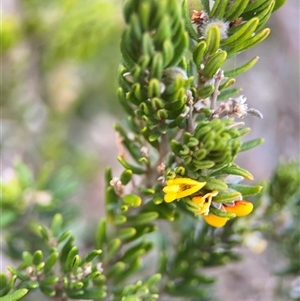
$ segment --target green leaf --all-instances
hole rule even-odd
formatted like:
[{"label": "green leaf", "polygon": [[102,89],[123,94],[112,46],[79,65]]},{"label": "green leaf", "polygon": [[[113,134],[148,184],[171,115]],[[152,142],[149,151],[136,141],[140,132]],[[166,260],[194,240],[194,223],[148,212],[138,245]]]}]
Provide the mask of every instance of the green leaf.
[{"label": "green leaf", "polygon": [[75,246],[73,246],[68,253],[65,264],[65,269],[67,272],[71,272],[74,266],[74,262],[75,263],[77,262],[77,258],[75,258],[78,253],[78,248]]},{"label": "green leaf", "polygon": [[106,186],[110,186],[110,181],[112,180],[113,176],[112,177],[112,172],[111,168],[107,168],[105,171],[105,180]]},{"label": "green leaf", "polygon": [[165,68],[166,66],[167,68],[169,64],[172,60],[174,56],[174,47],[171,41],[172,40],[165,40],[163,43],[162,51],[164,63]]},{"label": "green leaf", "polygon": [[63,247],[60,253],[60,262],[62,266],[64,269],[65,271],[65,265],[69,252],[73,246],[74,238],[74,236],[70,236],[69,238]]},{"label": "green leaf", "polygon": [[242,90],[242,88],[232,88],[228,89],[222,90],[218,96],[217,100],[219,101],[220,100],[225,100],[231,97],[235,96],[241,92]]},{"label": "green leaf", "polygon": [[215,190],[219,191],[222,190],[226,190],[228,188],[226,183],[225,183],[221,180],[214,178],[206,176],[200,176],[200,178],[198,180],[201,182],[205,181],[206,183],[204,187],[205,189],[210,190]]},{"label": "green leaf", "polygon": [[146,31],[149,29],[149,25],[151,18],[151,7],[150,2],[141,2],[139,6],[138,11],[140,22],[141,25],[143,30]]},{"label": "green leaf", "polygon": [[151,68],[150,74],[149,78],[152,79],[152,78],[156,78],[159,80],[161,79],[164,63],[162,53],[160,52],[156,52],[154,56],[153,56]]},{"label": "green leaf", "polygon": [[33,257],[29,252],[25,251],[22,254],[23,264],[22,262],[22,267],[27,268],[27,267],[32,265],[33,261]]},{"label": "green leaf", "polygon": [[[0,293],[2,289],[5,288],[6,288],[7,284],[8,284],[8,280],[7,276],[3,273],[0,273]],[[0,295],[1,297],[1,292]]]},{"label": "green leaf", "polygon": [[[163,197],[164,196],[157,196],[157,197],[156,201],[154,198],[153,203],[156,206],[156,210],[159,214],[159,219],[166,219],[170,221],[174,221],[177,217],[177,213],[173,204],[168,204],[164,202]],[[158,205],[160,206],[157,206]]]},{"label": "green leaf", "polygon": [[38,281],[28,281],[26,285],[29,290],[32,290],[38,288],[40,284]]},{"label": "green leaf", "polygon": [[115,130],[119,133],[122,138],[122,142],[133,158],[137,161],[138,161],[141,156],[141,153],[139,148],[136,144],[135,142],[128,138],[128,134],[119,123],[114,125]]},{"label": "green leaf", "polygon": [[277,10],[282,6],[285,4],[286,0],[276,0],[275,3],[275,5],[272,12],[273,13]]},{"label": "green leaf", "polygon": [[[235,84],[236,80],[233,78],[228,78],[224,83],[219,86],[219,91],[221,91],[230,87]],[[226,76],[227,78],[227,75]]]},{"label": "green leaf", "polygon": [[54,297],[56,293],[55,289],[51,287],[45,285],[41,285],[40,288],[41,292],[47,296],[52,297]]},{"label": "green leaf", "polygon": [[54,275],[51,275],[41,280],[41,286],[53,285],[54,284],[58,282],[59,281],[59,277]]},{"label": "green leaf", "polygon": [[198,69],[200,66],[200,65],[202,62],[207,46],[205,41],[200,41],[196,46],[193,52],[193,59]]},{"label": "green leaf", "polygon": [[142,30],[140,24],[139,19],[137,14],[132,14],[130,17],[130,26],[129,24],[130,31],[130,35],[133,41],[141,41],[142,35]]},{"label": "green leaf", "polygon": [[5,296],[0,298],[1,301],[17,301],[19,300],[27,294],[28,290],[29,289],[21,289],[14,291]]},{"label": "green leaf", "polygon": [[127,194],[129,195],[125,195],[123,199],[124,204],[129,206],[138,207],[141,205],[142,201],[141,197],[135,194]]},{"label": "green leaf", "polygon": [[264,29],[252,37],[241,44],[235,48],[231,49],[227,51],[228,55],[232,55],[232,54],[241,52],[249,49],[259,44],[267,38],[270,32],[270,28],[266,28]]},{"label": "green leaf", "polygon": [[149,138],[148,138],[150,142],[152,142],[157,141],[160,136],[161,136],[161,132],[157,129],[158,130],[153,130],[151,134],[150,136],[149,134]]},{"label": "green leaf", "polygon": [[37,250],[33,255],[33,257],[32,261],[35,266],[39,265],[42,262],[43,258],[43,254],[41,250]]},{"label": "green leaf", "polygon": [[128,0],[130,1],[125,1],[123,9],[124,18],[127,24],[130,20],[130,16],[136,11],[136,2],[134,1]]},{"label": "green leaf", "polygon": [[211,174],[212,176],[228,174],[229,175],[238,175],[243,177],[249,180],[253,180],[253,177],[251,173],[245,169],[242,168],[237,166],[229,166],[231,167],[226,167]]},{"label": "green leaf", "polygon": [[226,20],[233,21],[239,17],[243,12],[246,7],[247,7],[249,0],[235,0],[230,7],[225,13],[224,17]]},{"label": "green leaf", "polygon": [[101,299],[105,298],[107,295],[106,291],[106,287],[105,286],[103,287],[90,288],[84,291],[82,295],[80,295],[80,299],[98,300]]},{"label": "green leaf", "polygon": [[231,218],[237,217],[236,216],[236,214],[223,211],[219,209],[215,208],[211,206],[209,211],[213,214],[220,217]]},{"label": "green leaf", "polygon": [[188,0],[184,0],[182,3],[182,7],[183,17],[185,25],[185,27],[189,35],[193,40],[198,41],[199,39],[199,37],[197,33],[192,25],[191,20],[189,13]]},{"label": "green leaf", "polygon": [[220,33],[220,29],[218,25],[210,25],[207,30],[206,35],[206,45],[207,45],[205,54],[207,55],[211,55],[215,53],[218,49],[220,45],[221,34]]},{"label": "green leaf", "polygon": [[154,39],[155,45],[160,46],[162,45],[165,40],[170,40],[172,36],[172,30],[170,26],[171,22],[170,17],[168,14],[164,14],[160,20],[160,21],[153,35]]},{"label": "green leaf", "polygon": [[275,1],[271,1],[271,3],[262,11],[257,14],[256,17],[259,18],[260,21],[258,26],[256,30],[258,30],[264,26],[266,24],[270,17],[272,12],[275,5]]},{"label": "green leaf", "polygon": [[239,75],[243,73],[244,73],[249,70],[256,64],[259,59],[259,57],[257,56],[253,58],[245,64],[239,67],[229,71],[225,71],[224,74],[225,77],[231,77]]},{"label": "green leaf", "polygon": [[123,88],[118,88],[117,92],[118,98],[123,108],[127,114],[131,116],[134,115],[134,110],[130,104],[127,100],[123,90],[121,89]]},{"label": "green leaf", "polygon": [[115,213],[116,208],[117,208],[119,197],[114,190],[115,189],[111,186],[110,186],[106,188],[105,203],[106,201],[106,209],[109,214],[109,217],[113,217]]},{"label": "green leaf", "polygon": [[119,249],[121,246],[121,240],[118,238],[116,238],[112,240],[108,243],[107,249],[106,260],[110,261]]},{"label": "green leaf", "polygon": [[223,19],[224,15],[228,2],[228,0],[216,0],[209,14],[210,18],[212,18]]},{"label": "green leaf", "polygon": [[49,236],[47,228],[43,227],[45,226],[40,225],[39,227],[38,225],[38,229],[43,239],[47,242],[48,242],[49,238]]},{"label": "green leaf", "polygon": [[261,190],[262,188],[263,187],[258,185],[254,186],[248,185],[232,184],[227,185],[232,189],[233,189],[241,193],[243,197],[243,198],[255,195],[259,193]]},{"label": "green leaf", "polygon": [[137,214],[139,215],[128,217],[128,222],[132,223],[134,225],[142,225],[147,224],[155,220],[159,217],[159,214],[156,212],[146,212],[142,213]]},{"label": "green leaf", "polygon": [[68,238],[71,234],[71,230],[67,230],[61,234],[57,239],[57,242],[58,244],[62,242]]},{"label": "green leaf", "polygon": [[264,141],[264,139],[262,138],[258,138],[256,139],[255,139],[242,143],[240,150],[240,152],[248,150],[257,146],[263,143]]},{"label": "green leaf", "polygon": [[126,268],[126,264],[120,261],[116,262],[112,267],[108,268],[107,272],[106,270],[106,276],[107,278],[114,277],[117,275],[121,274],[125,269]]},{"label": "green leaf", "polygon": [[50,272],[50,271],[57,261],[58,257],[59,259],[59,254],[56,250],[55,252],[51,253],[48,258],[45,262],[44,269],[43,267],[43,271],[46,275],[46,273]]},{"label": "green leaf", "polygon": [[162,277],[162,275],[158,273],[156,274],[155,274],[149,278],[145,281],[145,285],[149,287],[150,288],[151,288],[155,285],[160,281],[161,281]]},{"label": "green leaf", "polygon": [[127,220],[126,216],[121,214],[117,215],[116,215],[114,219],[114,221],[115,225],[120,225],[124,224]]},{"label": "green leaf", "polygon": [[205,160],[197,161],[195,160],[191,163],[195,165],[196,170],[203,169],[205,169],[212,168],[215,164],[216,163],[210,160]]},{"label": "green leaf", "polygon": [[117,157],[117,158],[119,162],[123,165],[123,167],[130,170],[135,174],[143,174],[146,172],[143,169],[132,165],[126,161],[120,156]]},{"label": "green leaf", "polygon": [[142,257],[146,252],[146,250],[142,248],[137,250],[132,250],[130,249],[123,255],[122,260],[123,261],[130,264],[132,262]]},{"label": "green leaf", "polygon": [[79,266],[81,262],[80,256],[78,254],[74,256],[72,263],[72,269],[73,273],[76,273],[77,269]]},{"label": "green leaf", "polygon": [[205,11],[209,12],[210,10],[210,1],[208,0],[202,0],[201,2]]},{"label": "green leaf", "polygon": [[92,261],[98,256],[102,253],[102,250],[100,249],[96,250],[93,250],[88,253],[83,259],[84,262],[88,263]]},{"label": "green leaf", "polygon": [[59,213],[58,213],[54,215],[51,226],[51,229],[54,237],[57,237],[61,231],[62,226],[63,222],[63,218],[61,214]]},{"label": "green leaf", "polygon": [[149,32],[145,32],[142,37],[142,45],[143,55],[149,56],[151,58],[154,54],[155,47],[154,46],[154,42],[152,38],[150,33]]},{"label": "green leaf", "polygon": [[[241,193],[237,191],[232,191],[222,192],[223,191],[219,192],[217,196],[213,197],[213,202],[222,203],[229,203],[236,200],[240,199],[241,195]],[[230,186],[229,184],[228,186]]]},{"label": "green leaf", "polygon": [[175,47],[174,52],[174,56],[171,62],[169,62],[168,66],[175,66],[182,60],[187,49],[189,44],[189,37],[187,32],[183,31],[184,32],[180,33],[178,45]]},{"label": "green leaf", "polygon": [[8,265],[7,270],[11,272],[11,274],[16,276],[19,279],[23,281],[25,281],[29,280],[29,276],[24,274],[20,271],[19,270],[14,268],[10,266],[9,267]]},{"label": "green leaf", "polygon": [[[120,45],[120,49],[125,67],[129,70],[132,70],[135,65],[135,60],[132,56],[131,52],[128,49],[128,43],[130,43],[131,39],[129,36],[129,27],[127,31],[125,30],[122,36]],[[126,41],[127,43],[127,44],[125,43]]]},{"label": "green leaf", "polygon": [[203,99],[204,99],[212,95],[214,91],[214,85],[209,84],[207,85],[206,85],[202,87],[198,90],[198,95]]},{"label": "green leaf", "polygon": [[236,47],[240,44],[246,40],[251,37],[259,23],[259,19],[255,17],[243,24],[238,26],[233,34],[231,35],[226,39],[221,41],[221,45],[224,46]]},{"label": "green leaf", "polygon": [[135,228],[131,227],[127,227],[127,228],[120,229],[118,232],[117,237],[122,240],[125,241],[133,237],[137,232]]},{"label": "green leaf", "polygon": [[141,266],[141,261],[139,259],[134,262],[131,263],[126,270],[125,270],[116,277],[115,278],[115,282],[116,284],[121,282],[127,279],[127,277],[128,277],[134,273],[138,270],[139,270]]},{"label": "green leaf", "polygon": [[205,65],[205,66],[202,72],[204,77],[205,76],[208,79],[212,78],[213,76],[221,66],[224,62],[226,59],[227,55],[226,51],[218,51],[218,52],[211,56],[210,58]]},{"label": "green leaf", "polygon": [[268,5],[272,1],[270,0],[257,0],[255,1],[251,1],[253,2],[249,4],[245,9],[243,14],[245,14],[249,12],[252,12],[252,14],[257,13],[257,11],[261,10],[262,5],[264,7]]}]

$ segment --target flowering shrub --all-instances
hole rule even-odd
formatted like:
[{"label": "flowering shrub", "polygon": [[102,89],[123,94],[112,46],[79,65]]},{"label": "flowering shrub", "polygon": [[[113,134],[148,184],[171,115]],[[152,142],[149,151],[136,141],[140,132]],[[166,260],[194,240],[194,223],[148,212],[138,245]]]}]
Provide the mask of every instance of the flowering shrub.
[{"label": "flowering shrub", "polygon": [[[75,239],[70,230],[65,230],[62,212],[55,212],[49,226],[31,224],[31,228],[39,240],[38,249],[33,252],[26,251],[22,252],[22,261],[18,268],[9,267],[10,276],[2,275],[1,289],[2,301],[20,300],[29,291],[38,290],[55,300],[81,299],[98,300],[147,301],[173,297],[194,300],[211,300],[209,286],[215,280],[205,274],[205,267],[222,265],[240,258],[233,248],[242,244],[244,236],[251,228],[237,226],[236,218],[250,215],[254,207],[249,198],[260,193],[262,186],[240,184],[244,179],[253,180],[251,173],[235,163],[237,155],[262,143],[263,139],[259,138],[245,142],[242,138],[251,131],[241,120],[249,116],[262,118],[262,114],[256,109],[248,107],[246,96],[240,94],[241,89],[232,87],[235,83],[235,77],[251,69],[259,61],[257,56],[245,64],[231,70],[224,62],[264,41],[271,30],[263,28],[272,13],[282,5],[284,1],[264,0],[209,1],[145,0],[127,0],[124,4],[125,25],[120,45],[122,61],[119,71],[118,99],[127,115],[124,121],[115,125],[120,153],[117,159],[124,168],[120,176],[115,176],[109,167],[105,174],[105,218],[101,219],[95,234],[95,248],[82,254],[74,243]],[[16,205],[15,199],[24,200],[24,190],[33,190],[34,207],[46,200],[41,195],[31,173],[21,163],[18,176],[24,180],[8,184],[4,189],[4,204],[14,215],[7,218],[7,226],[16,237],[18,231],[13,226],[13,222],[29,208],[24,201],[22,212]],[[42,187],[51,196],[57,193],[49,183],[56,176],[46,172],[43,176]],[[47,197],[48,212],[52,212],[52,197]],[[14,243],[8,243],[10,250],[14,249]],[[10,185],[17,187],[13,194]],[[28,240],[35,241],[30,234]]]}]

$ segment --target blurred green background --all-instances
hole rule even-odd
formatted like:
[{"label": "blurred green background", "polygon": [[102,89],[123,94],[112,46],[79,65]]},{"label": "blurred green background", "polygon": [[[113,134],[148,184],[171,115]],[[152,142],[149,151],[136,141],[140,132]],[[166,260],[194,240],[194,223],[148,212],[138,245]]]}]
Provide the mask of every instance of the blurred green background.
[{"label": "blurred green background", "polygon": [[[111,165],[117,176],[121,169],[116,160],[117,150],[113,128],[113,123],[124,116],[116,96],[118,67],[120,62],[119,41],[124,25],[121,0],[2,0],[3,15],[2,22],[2,75],[1,98],[2,122],[1,156],[3,183],[13,183],[16,176],[13,167],[18,160],[24,161],[31,171],[33,179],[47,173],[47,184],[41,186],[41,191],[57,189],[56,199],[59,199],[54,207],[46,209],[45,218],[56,211],[64,212],[72,221],[72,230],[82,238],[84,248],[92,243],[93,230],[99,218],[104,215],[103,194],[103,175],[106,167]],[[244,168],[249,169],[257,181],[269,178],[279,159],[299,158],[299,1],[289,0],[284,7],[273,15],[267,25],[272,31],[270,37],[261,45],[229,62],[233,66],[239,66],[257,54],[261,59],[252,71],[237,78],[237,86],[243,87],[243,93],[248,97],[248,106],[259,110],[265,115],[263,120],[247,117],[244,123],[252,128],[251,138],[264,137],[266,141],[263,145],[240,156],[237,162]],[[268,277],[269,264],[264,254],[260,259],[249,254],[248,265],[255,262],[268,272],[260,277]],[[252,289],[260,290],[259,278],[257,283],[252,283]],[[221,280],[221,289],[226,290],[226,277],[222,287]],[[235,295],[233,300],[238,300],[239,296]]]}]

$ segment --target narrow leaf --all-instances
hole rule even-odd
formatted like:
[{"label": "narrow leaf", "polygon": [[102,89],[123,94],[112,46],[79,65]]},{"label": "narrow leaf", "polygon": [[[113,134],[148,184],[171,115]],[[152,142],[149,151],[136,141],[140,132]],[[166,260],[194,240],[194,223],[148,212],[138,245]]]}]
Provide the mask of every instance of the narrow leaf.
[{"label": "narrow leaf", "polygon": [[242,143],[240,150],[240,152],[248,150],[257,146],[263,143],[264,141],[264,139],[262,138],[258,138],[256,139],[255,139]]}]

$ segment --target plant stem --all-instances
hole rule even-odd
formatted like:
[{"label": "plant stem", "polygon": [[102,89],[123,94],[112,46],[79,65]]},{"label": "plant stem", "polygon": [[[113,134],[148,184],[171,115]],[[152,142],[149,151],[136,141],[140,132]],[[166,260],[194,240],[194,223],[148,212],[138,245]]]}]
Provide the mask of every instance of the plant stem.
[{"label": "plant stem", "polygon": [[211,101],[210,108],[212,110],[212,114],[215,109],[217,100],[217,98],[220,92],[219,93],[219,88],[220,84],[224,77],[224,72],[220,68],[214,76],[215,81],[214,86],[214,91],[210,98]]}]

